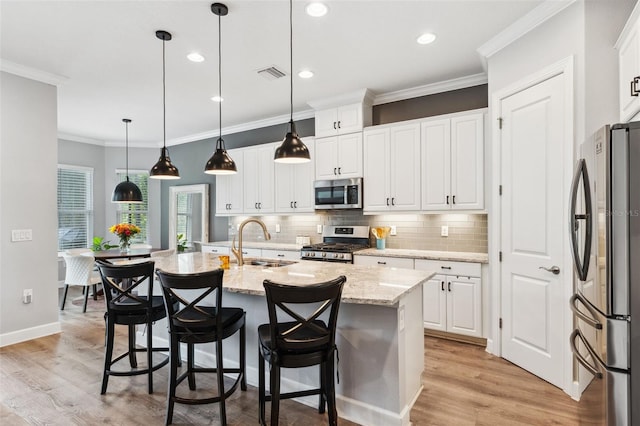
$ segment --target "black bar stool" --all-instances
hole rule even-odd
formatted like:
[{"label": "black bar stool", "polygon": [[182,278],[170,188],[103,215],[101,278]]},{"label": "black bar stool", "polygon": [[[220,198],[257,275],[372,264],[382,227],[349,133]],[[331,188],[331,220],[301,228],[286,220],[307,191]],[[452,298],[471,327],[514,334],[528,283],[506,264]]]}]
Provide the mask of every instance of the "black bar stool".
[{"label": "black bar stool", "polygon": [[[153,365],[153,352],[168,352],[170,348],[154,348],[152,342],[152,330],[154,322],[167,316],[162,295],[153,296],[153,284],[154,262],[150,261],[129,265],[116,265],[98,259],[96,262],[100,273],[104,290],[107,312],[105,313],[106,341],[105,360],[102,383],[101,394],[106,394],[109,376],[128,376],[148,374],[148,392],[153,394],[153,385],[152,372],[160,368],[170,361],[168,356]],[[128,326],[128,351],[113,359],[113,352],[116,324]],[[135,342],[136,328],[138,324],[146,325],[147,341],[147,348],[136,348]],[[147,363],[145,368],[138,369],[136,352],[147,352]],[[117,370],[112,367],[128,355],[131,369],[127,370]],[[141,283],[148,283],[145,296]]]},{"label": "black bar stool", "polygon": [[[347,277],[341,276],[333,280],[316,284],[296,286],[280,284],[265,279],[264,284],[270,323],[258,326],[259,348],[259,423],[265,426],[265,402],[271,400],[271,426],[278,425],[280,400],[318,394],[320,397],[318,411],[324,413],[326,403],[328,409],[329,425],[337,425],[338,418],[335,401],[334,360],[336,351],[335,338],[337,318],[343,286]],[[280,394],[280,369],[307,367],[315,365],[320,365],[320,388]],[[265,383],[265,361],[270,365],[270,394],[266,396]],[[308,317],[300,313],[304,306],[316,308]],[[328,310],[328,319],[326,323],[318,318]]]},{"label": "black bar stool", "polygon": [[[245,372],[246,364],[246,354],[245,313],[242,308],[222,307],[222,295],[223,269],[217,269],[212,271],[188,275],[168,273],[158,270],[157,274],[161,283],[165,300],[177,300],[181,306],[167,303],[170,340],[170,375],[167,399],[166,425],[172,423],[174,403],[189,404],[199,404],[220,403],[221,424],[226,426],[226,413],[225,400],[240,386],[243,391],[247,389]],[[213,397],[188,398],[175,395],[178,385],[187,377],[190,390],[196,390],[195,373],[217,373],[218,395]],[[240,352],[239,368],[223,368],[223,340],[237,332],[240,331],[239,354]],[[194,366],[195,344],[209,343],[216,342],[216,368],[204,368]],[[181,342],[187,344],[187,367],[185,372],[178,377],[177,368],[180,361],[178,349]],[[235,381],[227,391],[224,386],[224,373],[237,373]],[[213,293],[213,297],[208,297],[207,302],[213,299],[213,304],[202,305],[203,300]]]}]

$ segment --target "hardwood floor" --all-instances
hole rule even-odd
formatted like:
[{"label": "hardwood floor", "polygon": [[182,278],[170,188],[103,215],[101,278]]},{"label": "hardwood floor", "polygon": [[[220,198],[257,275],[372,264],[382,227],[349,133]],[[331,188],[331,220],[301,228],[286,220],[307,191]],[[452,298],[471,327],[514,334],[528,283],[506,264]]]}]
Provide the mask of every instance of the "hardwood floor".
[{"label": "hardwood floor", "polygon": [[[63,333],[11,346],[0,348],[0,425],[88,425],[99,424],[128,425],[164,425],[167,372],[169,368],[163,368],[154,373],[155,392],[151,396],[146,393],[146,376],[110,378],[107,395],[99,395],[104,345],[103,311],[91,302],[86,314],[82,314],[81,307],[69,303],[60,315]],[[425,372],[423,376],[424,388],[411,413],[412,424],[420,425],[580,425],[576,412],[577,404],[560,390],[502,359],[487,354],[482,347],[425,336]],[[238,391],[228,400],[227,417],[229,425],[257,425],[257,389],[250,386],[247,392]],[[327,425],[327,418],[312,408],[292,401],[283,401],[281,409],[281,425]],[[217,404],[194,406],[176,405],[173,424],[219,424],[219,409]],[[125,337],[123,330],[117,330],[119,350],[124,350]],[[213,377],[202,386],[216,386]],[[355,425],[342,419],[340,425]],[[349,368],[343,362],[339,368]]]}]

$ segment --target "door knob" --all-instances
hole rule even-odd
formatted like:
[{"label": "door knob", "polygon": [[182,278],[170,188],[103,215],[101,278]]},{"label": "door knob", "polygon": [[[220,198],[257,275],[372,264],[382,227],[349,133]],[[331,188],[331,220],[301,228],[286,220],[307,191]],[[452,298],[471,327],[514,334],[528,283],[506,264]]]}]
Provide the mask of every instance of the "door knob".
[{"label": "door knob", "polygon": [[548,268],[542,266],[538,268],[540,269],[543,269],[556,275],[557,275],[560,273],[560,269],[559,267],[554,265],[553,267]]}]

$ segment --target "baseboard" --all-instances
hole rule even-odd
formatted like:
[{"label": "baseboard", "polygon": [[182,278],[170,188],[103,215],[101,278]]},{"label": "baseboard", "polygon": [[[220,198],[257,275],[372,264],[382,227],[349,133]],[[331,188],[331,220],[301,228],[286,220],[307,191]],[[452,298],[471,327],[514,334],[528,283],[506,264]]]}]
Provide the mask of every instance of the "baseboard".
[{"label": "baseboard", "polygon": [[62,332],[61,331],[61,326],[60,322],[55,322],[47,324],[3,334],[0,335],[0,347],[8,346],[26,341],[43,337]]},{"label": "baseboard", "polygon": [[427,336],[441,338],[460,342],[472,344],[484,347],[488,346],[487,345],[487,338],[481,338],[440,331],[434,330],[424,329],[424,335]]}]

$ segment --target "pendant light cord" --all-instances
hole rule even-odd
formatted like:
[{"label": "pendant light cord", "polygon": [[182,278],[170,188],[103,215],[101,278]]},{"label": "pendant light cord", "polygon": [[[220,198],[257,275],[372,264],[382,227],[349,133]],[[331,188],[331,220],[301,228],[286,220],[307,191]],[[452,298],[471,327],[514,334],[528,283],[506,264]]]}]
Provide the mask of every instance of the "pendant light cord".
[{"label": "pendant light cord", "polygon": [[166,149],[166,94],[165,61],[165,46],[167,40],[163,39],[163,45],[162,43],[163,48],[162,53],[163,51],[163,71],[162,75],[163,83],[163,156]]},{"label": "pendant light cord", "polygon": [[293,30],[292,15],[292,0],[290,0],[290,121],[293,122],[293,64],[293,39],[292,34]]},{"label": "pendant light cord", "polygon": [[125,142],[126,140],[126,156],[125,154],[126,162],[125,160],[126,166],[126,180],[129,181],[128,168],[128,123],[129,122],[125,121],[126,137]]},{"label": "pendant light cord", "polygon": [[221,89],[221,79],[222,81],[221,74],[221,15],[218,15],[218,36],[219,34],[218,41],[218,60],[219,58],[218,67],[219,72],[218,77],[218,96],[220,97],[219,108],[219,139],[222,140],[222,103],[223,101]]}]

